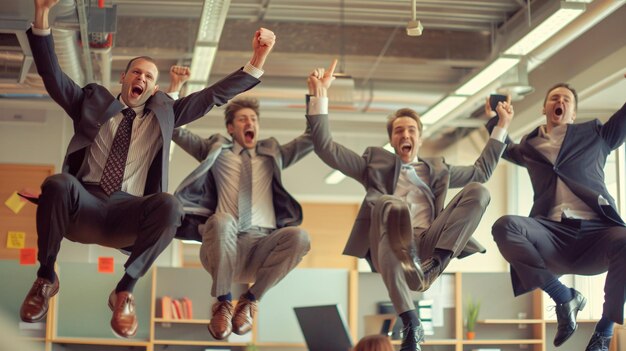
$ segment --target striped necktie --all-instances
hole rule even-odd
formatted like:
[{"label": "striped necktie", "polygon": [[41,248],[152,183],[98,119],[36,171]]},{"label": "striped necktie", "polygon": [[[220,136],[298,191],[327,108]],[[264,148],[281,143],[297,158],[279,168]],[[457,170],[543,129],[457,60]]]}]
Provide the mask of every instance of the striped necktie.
[{"label": "striped necktie", "polygon": [[252,220],[252,172],[251,157],[248,150],[244,149],[241,153],[241,168],[239,184],[238,207],[239,223],[239,230],[242,231],[250,228]]},{"label": "striped necktie", "polygon": [[124,117],[118,127],[112,143],[102,175],[100,182],[101,187],[107,195],[111,195],[113,192],[121,190],[122,183],[130,144],[133,120],[136,116],[135,110],[127,108],[121,111]]}]

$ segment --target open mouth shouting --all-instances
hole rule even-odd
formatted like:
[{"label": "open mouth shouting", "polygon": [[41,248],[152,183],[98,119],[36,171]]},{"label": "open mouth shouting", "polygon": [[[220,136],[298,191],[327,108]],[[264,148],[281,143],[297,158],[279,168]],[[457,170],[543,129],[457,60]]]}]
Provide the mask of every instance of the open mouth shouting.
[{"label": "open mouth shouting", "polygon": [[252,144],[255,138],[255,131],[251,129],[244,131],[244,140],[246,144]]},{"label": "open mouth shouting", "polygon": [[410,154],[413,148],[413,147],[410,142],[406,141],[400,144],[400,152],[403,154]]},{"label": "open mouth shouting", "polygon": [[561,116],[563,115],[564,111],[562,107],[557,107],[554,111],[555,115],[560,117]]},{"label": "open mouth shouting", "polygon": [[131,97],[134,98],[138,98],[143,94],[144,90],[144,89],[142,86],[138,85],[133,85],[131,89]]}]

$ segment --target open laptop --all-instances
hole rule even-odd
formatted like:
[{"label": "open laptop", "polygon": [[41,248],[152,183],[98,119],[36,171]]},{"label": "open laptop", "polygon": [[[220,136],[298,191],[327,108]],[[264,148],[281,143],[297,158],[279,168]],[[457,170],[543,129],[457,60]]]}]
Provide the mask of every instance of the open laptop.
[{"label": "open laptop", "polygon": [[295,312],[307,346],[309,351],[351,351],[353,344],[344,319],[338,305],[324,305],[322,306],[294,307]]}]

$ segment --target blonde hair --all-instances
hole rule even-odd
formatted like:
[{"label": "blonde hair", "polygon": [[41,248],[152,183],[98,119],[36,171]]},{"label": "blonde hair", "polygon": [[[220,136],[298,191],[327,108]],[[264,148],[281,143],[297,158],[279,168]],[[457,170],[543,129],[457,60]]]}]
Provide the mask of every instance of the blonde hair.
[{"label": "blonde hair", "polygon": [[353,351],[395,351],[389,339],[386,335],[378,334],[373,335],[369,335],[362,338],[355,346]]}]

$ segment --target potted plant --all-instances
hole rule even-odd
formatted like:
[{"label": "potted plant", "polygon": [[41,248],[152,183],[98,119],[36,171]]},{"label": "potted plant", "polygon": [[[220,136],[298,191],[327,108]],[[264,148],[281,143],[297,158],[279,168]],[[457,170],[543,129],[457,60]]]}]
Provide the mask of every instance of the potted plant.
[{"label": "potted plant", "polygon": [[248,343],[246,346],[245,351],[257,351],[258,349],[254,343]]},{"label": "potted plant", "polygon": [[467,327],[467,339],[471,340],[475,338],[475,327],[476,323],[480,309],[480,302],[474,300],[470,298],[467,304],[467,319],[466,323]]}]

